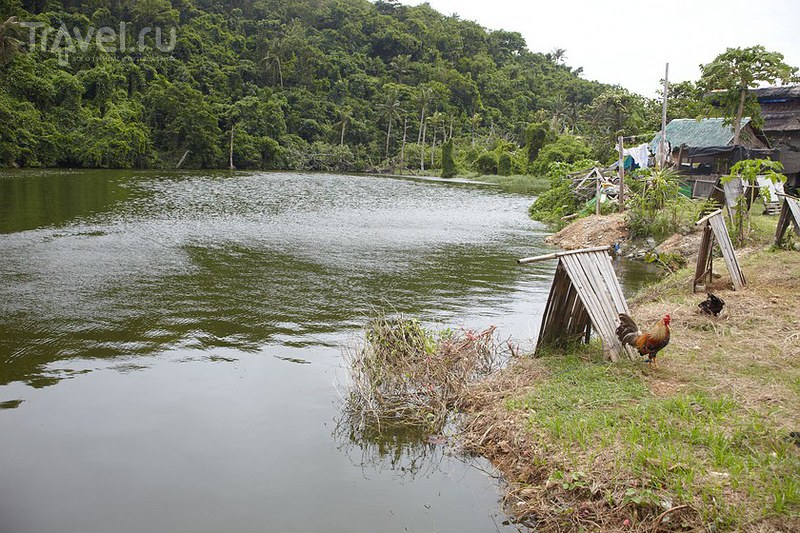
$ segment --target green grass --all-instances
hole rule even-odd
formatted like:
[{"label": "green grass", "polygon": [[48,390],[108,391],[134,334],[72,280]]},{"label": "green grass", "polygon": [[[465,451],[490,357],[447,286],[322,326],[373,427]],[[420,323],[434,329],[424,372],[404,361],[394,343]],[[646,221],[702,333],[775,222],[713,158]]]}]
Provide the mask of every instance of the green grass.
[{"label": "green grass", "polygon": [[[703,522],[734,529],[749,520],[776,515],[800,517],[800,453],[770,416],[745,409],[726,391],[715,392],[695,386],[668,397],[655,396],[643,381],[641,366],[634,364],[610,364],[595,358],[587,363],[585,356],[597,348],[583,348],[583,356],[554,356],[541,359],[549,374],[537,387],[523,396],[505,401],[507,411],[526,411],[529,432],[565,463],[553,475],[564,482],[566,488],[583,489],[579,480],[613,480],[616,485],[608,488],[608,498],[617,498],[616,506],[628,503],[651,504],[666,500],[674,503],[687,503],[700,512]],[[596,462],[599,453],[610,455],[614,460]]]},{"label": "green grass", "polygon": [[470,174],[465,178],[497,184],[505,190],[512,193],[536,195],[540,194],[550,188],[550,182],[548,178],[528,175],[513,175],[507,176]]}]

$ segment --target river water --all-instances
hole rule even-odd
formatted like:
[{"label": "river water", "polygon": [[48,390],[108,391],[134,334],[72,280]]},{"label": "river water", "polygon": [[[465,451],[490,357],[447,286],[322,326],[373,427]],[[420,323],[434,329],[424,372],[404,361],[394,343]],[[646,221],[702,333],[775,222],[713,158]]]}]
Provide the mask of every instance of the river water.
[{"label": "river water", "polygon": [[[351,531],[505,531],[499,500],[502,489],[485,461],[454,456],[446,447],[394,440],[369,442],[355,440],[337,424],[340,388],[347,381],[340,355],[376,308],[417,315],[432,326],[497,327],[500,334],[528,347],[534,342],[554,266],[551,262],[519,267],[514,259],[551,250],[543,242],[547,230],[525,216],[532,199],[487,186],[418,180],[300,173],[171,173],[65,170],[0,172],[0,531],[7,533]],[[630,292],[652,277],[639,266],[622,264],[624,285]]]}]

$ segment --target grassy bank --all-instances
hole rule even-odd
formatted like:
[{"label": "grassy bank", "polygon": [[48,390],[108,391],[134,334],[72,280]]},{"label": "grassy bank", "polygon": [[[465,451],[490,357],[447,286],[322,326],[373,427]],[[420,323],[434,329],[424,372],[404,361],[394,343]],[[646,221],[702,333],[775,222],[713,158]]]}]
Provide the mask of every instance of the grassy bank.
[{"label": "grassy bank", "polygon": [[716,292],[728,302],[724,314],[718,318],[699,314],[696,304],[704,298],[690,293],[691,272],[686,268],[642,292],[631,303],[634,317],[648,324],[669,311],[673,318],[672,341],[662,354],[660,368],[654,371],[639,364],[610,364],[603,361],[598,346],[590,345],[537,358],[520,358],[492,380],[474,386],[470,396],[465,447],[489,458],[502,470],[510,484],[507,502],[510,512],[544,531],[678,531],[689,530],[800,531],[800,443],[795,433],[800,427],[800,253],[786,251],[741,253],[741,262],[749,283],[741,292],[721,290],[728,277],[723,274]]},{"label": "grassy bank", "polygon": [[549,189],[551,185],[549,179],[546,177],[527,175],[512,175],[508,176],[492,175],[469,174],[465,176],[468,179],[474,179],[480,181],[497,184],[505,190],[512,193],[537,195]]}]

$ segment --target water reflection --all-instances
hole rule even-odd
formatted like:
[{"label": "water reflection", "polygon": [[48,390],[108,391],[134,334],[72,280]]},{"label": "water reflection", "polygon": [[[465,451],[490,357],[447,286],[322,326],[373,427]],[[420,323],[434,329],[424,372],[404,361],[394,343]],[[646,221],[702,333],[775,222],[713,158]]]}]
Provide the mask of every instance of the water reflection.
[{"label": "water reflection", "polygon": [[403,424],[393,425],[385,423],[379,427],[373,424],[362,424],[343,415],[337,420],[333,435],[340,451],[347,455],[355,466],[359,467],[366,477],[385,470],[389,470],[399,477],[405,477],[412,480],[417,476],[428,476],[440,470],[443,461],[449,454],[445,441],[441,442],[423,428],[413,427]]}]

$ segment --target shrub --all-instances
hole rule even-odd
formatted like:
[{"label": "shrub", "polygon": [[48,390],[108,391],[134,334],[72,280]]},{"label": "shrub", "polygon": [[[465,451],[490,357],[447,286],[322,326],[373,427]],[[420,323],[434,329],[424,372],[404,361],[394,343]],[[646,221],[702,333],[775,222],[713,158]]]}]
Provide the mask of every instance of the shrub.
[{"label": "shrub", "polygon": [[507,152],[503,152],[500,156],[498,160],[498,169],[497,173],[502,176],[507,176],[511,174],[512,168],[512,160],[511,155]]},{"label": "shrub", "polygon": [[648,169],[641,172],[640,179],[632,179],[625,181],[631,188],[632,192],[628,206],[627,221],[631,236],[635,238],[643,238],[652,237],[658,239],[669,236],[679,230],[680,212],[685,208],[689,208],[690,201],[684,196],[679,193],[679,176],[675,171],[667,169],[661,170],[652,170]]},{"label": "shrub", "polygon": [[478,156],[475,162],[475,167],[477,171],[483,174],[497,174],[498,168],[498,160],[496,154],[492,152],[484,152]]},{"label": "shrub", "polygon": [[549,144],[541,149],[536,160],[531,166],[531,172],[534,174],[543,175],[548,172],[552,163],[562,162],[571,164],[588,158],[591,153],[590,147],[579,137],[568,135],[562,135],[553,143]]},{"label": "shrub", "polygon": [[548,174],[551,184],[551,188],[539,196],[529,210],[529,216],[535,220],[546,222],[559,222],[562,217],[577,212],[579,206],[578,199],[574,193],[571,180],[567,178],[568,174],[575,170],[593,166],[591,161],[583,160],[572,164],[558,162],[550,165]]},{"label": "shrub", "polygon": [[453,178],[456,174],[456,168],[455,161],[453,157],[453,141],[451,137],[442,147],[442,178]]},{"label": "shrub", "polygon": [[529,124],[525,131],[525,135],[526,145],[525,149],[526,153],[526,165],[529,169],[538,156],[543,147],[554,140],[554,136],[548,124],[540,122]]}]

